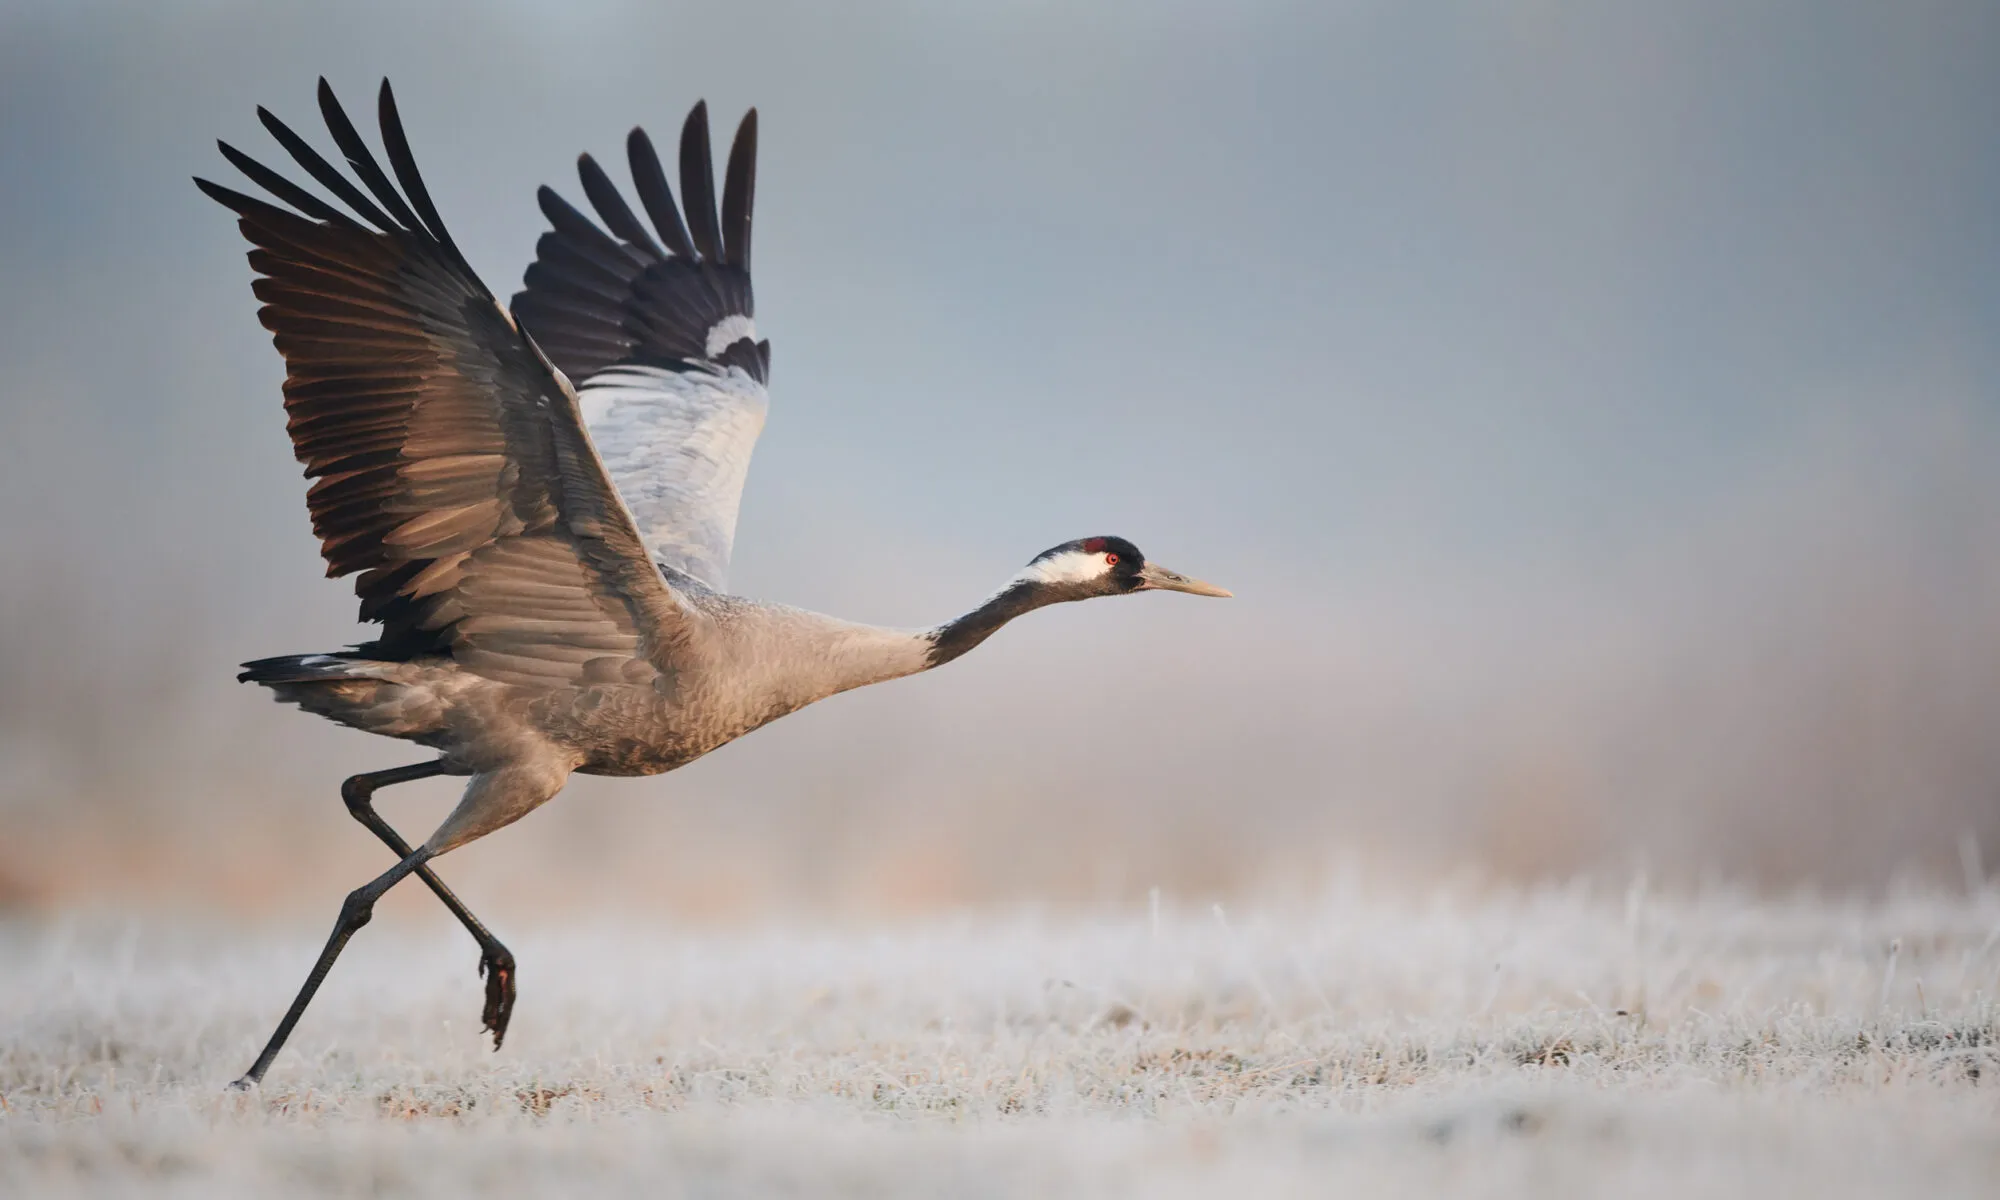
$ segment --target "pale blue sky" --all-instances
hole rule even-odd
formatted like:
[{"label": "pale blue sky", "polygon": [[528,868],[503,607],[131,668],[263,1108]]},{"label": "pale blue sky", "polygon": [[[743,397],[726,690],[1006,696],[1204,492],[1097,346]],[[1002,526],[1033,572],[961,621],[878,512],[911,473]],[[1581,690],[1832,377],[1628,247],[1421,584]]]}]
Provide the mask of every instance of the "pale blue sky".
[{"label": "pale blue sky", "polygon": [[[1851,503],[1813,562],[1854,560],[1936,534],[1938,561],[1962,562],[1978,537],[1990,470],[1962,457],[2000,446],[2000,9],[1990,4],[616,4],[113,4],[0,6],[0,349],[9,395],[0,416],[0,596],[16,629],[72,621],[73,659],[12,651],[15,680],[68,670],[78,714],[114,701],[62,665],[146,662],[202,714],[264,704],[225,682],[237,658],[334,646],[358,636],[345,586],[322,582],[279,409],[280,364],[256,318],[239,236],[187,176],[230,177],[212,139],[281,158],[253,119],[260,102],[315,135],[312,81],[325,72],[356,109],[388,73],[440,210],[493,289],[512,293],[542,225],[532,190],[546,181],[573,195],[576,152],[614,161],[633,122],[667,136],[697,97],[728,124],[753,103],[763,114],[757,225],[759,324],[775,343],[772,416],[747,491],[734,582],[754,593],[896,624],[940,619],[1056,540],[1109,531],[1244,596],[1233,612],[1168,606],[1050,621],[1015,644],[1036,672],[1094,637],[1132,636],[1133,653],[1231,660],[1253,705],[1258,669],[1223,623],[1301,622],[1314,646],[1362,609],[1410,620],[1408,674],[1424,675],[1425,620],[1514,613],[1545,634],[1561,609],[1602,610],[1607,577],[1658,602],[1634,621],[1754,605],[1760,584],[1702,581],[1711,556],[1786,559],[1798,538],[1761,543],[1747,528],[1836,494]],[[1273,698],[1269,728],[1287,728],[1295,691]],[[1665,561],[1679,590],[1634,584]],[[1467,686],[1504,668],[1467,663]],[[1363,624],[1360,643],[1401,644]]]}]

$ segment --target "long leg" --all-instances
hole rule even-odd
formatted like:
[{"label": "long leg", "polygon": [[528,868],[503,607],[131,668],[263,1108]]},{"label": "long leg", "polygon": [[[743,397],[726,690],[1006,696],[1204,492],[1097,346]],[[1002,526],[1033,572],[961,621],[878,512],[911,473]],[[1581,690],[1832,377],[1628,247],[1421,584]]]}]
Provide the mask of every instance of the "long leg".
[{"label": "long leg", "polygon": [[261,1053],[249,1069],[233,1086],[238,1089],[247,1089],[257,1085],[286,1041],[339,954],[353,934],[371,919],[373,905],[379,897],[407,875],[420,868],[434,853],[426,847],[417,849],[376,879],[350,893],[344,901],[334,931],[294,1001]]},{"label": "long leg", "polygon": [[[416,873],[477,941],[482,951],[480,972],[485,981],[485,1003],[482,1017],[484,1029],[492,1033],[495,1051],[502,1045],[516,995],[516,966],[514,956],[466,907],[428,865],[418,865]],[[372,808],[372,795],[380,787],[452,773],[444,764],[436,761],[357,775],[346,780],[341,791],[350,813],[394,851],[399,859],[410,857],[413,848]]]}]

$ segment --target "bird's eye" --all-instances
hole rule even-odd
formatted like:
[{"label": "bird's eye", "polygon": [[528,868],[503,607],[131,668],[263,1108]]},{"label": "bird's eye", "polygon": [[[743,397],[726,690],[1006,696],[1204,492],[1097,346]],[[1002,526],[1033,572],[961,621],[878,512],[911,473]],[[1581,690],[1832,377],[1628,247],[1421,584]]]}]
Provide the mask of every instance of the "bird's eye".
[{"label": "bird's eye", "polygon": [[1119,556],[1114,552],[1107,552],[1105,555],[1105,561],[1107,565],[1115,565],[1119,560]]}]

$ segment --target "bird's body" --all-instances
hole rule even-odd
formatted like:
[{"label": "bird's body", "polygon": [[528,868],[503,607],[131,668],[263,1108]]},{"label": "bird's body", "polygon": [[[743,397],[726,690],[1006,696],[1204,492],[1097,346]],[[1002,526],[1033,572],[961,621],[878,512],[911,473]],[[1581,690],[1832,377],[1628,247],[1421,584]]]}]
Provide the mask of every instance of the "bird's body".
[{"label": "bird's body", "polygon": [[[544,187],[540,202],[551,223],[510,311],[495,300],[452,242],[419,176],[386,81],[379,113],[393,184],[322,80],[319,106],[357,184],[266,111],[259,116],[294,159],[353,215],[224,144],[224,156],[289,209],[199,180],[200,187],[240,216],[267,325],[287,363],[286,402],[295,451],[314,482],[307,500],[331,575],[355,574],[362,619],[383,626],[377,638],[344,651],[257,659],[239,676],[336,723],[435,749],[435,761],[351,778],[342,791],[353,813],[400,856],[396,867],[350,896],[326,952],[245,1082],[259,1080],[347,938],[368,919],[375,896],[415,872],[479,939],[488,984],[486,1024],[500,1044],[514,999],[514,960],[425,865],[432,858],[516,820],[555,795],[572,773],[636,777],[670,771],[775,719],[835,693],[920,672],[960,656],[1014,617],[1047,604],[1154,589],[1228,595],[1148,563],[1129,541],[1083,538],[1047,550],[976,609],[931,630],[885,629],[728,594],[725,583],[741,490],[767,408],[770,343],[757,340],[749,272],[756,129],[754,110],[734,139],[718,213],[704,107],[698,105],[682,130],[678,206],[649,138],[635,129],[628,145],[635,187],[654,230],[641,223],[593,159],[580,159],[581,181],[609,234]],[[470,776],[462,801],[423,845],[411,848],[371,808],[378,787],[438,774]]]},{"label": "bird's body", "polygon": [[607,776],[648,776],[670,771],[801,707],[843,691],[916,673],[930,667],[938,631],[906,631],[859,624],[804,610],[688,588],[683,594],[691,617],[680,661],[661,664],[639,655],[591,658],[575,681],[548,686],[497,681],[469,672],[443,656],[388,663],[344,652],[283,657],[248,663],[243,678],[272,687],[278,698],[350,727],[435,748],[448,767],[468,773],[494,769],[517,756],[519,739],[538,736],[564,771]]}]

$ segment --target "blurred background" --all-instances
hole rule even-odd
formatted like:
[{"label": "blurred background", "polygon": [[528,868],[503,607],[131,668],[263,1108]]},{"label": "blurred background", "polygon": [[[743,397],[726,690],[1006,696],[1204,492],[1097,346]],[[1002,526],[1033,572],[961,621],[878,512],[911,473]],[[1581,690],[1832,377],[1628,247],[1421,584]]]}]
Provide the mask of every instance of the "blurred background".
[{"label": "blurred background", "polygon": [[[2000,857],[2000,13],[1989,3],[1358,3],[660,4],[656,3],[303,4],[0,3],[0,902],[33,907],[149,904],[251,914],[324,910],[389,860],[338,801],[341,777],[422,756],[279,706],[231,678],[238,660],[359,641],[349,583],[324,581],[280,407],[281,362],[257,322],[240,235],[187,176],[232,177],[212,139],[282,160],[253,117],[261,102],[325,145],[311,94],[321,72],[359,109],[389,74],[437,204],[495,292],[512,293],[541,230],[537,183],[577,196],[575,154],[615,161],[632,123],[668,137],[698,97],[724,127],[759,106],[758,318],[774,345],[773,411],[746,492],[732,584],[747,593],[888,624],[930,624],[972,605],[1040,548],[1115,531],[1163,562],[1236,589],[1227,604],[1159,596],[1038,613],[948,670],[831,699],[658,780],[575,780],[561,800],[444,864],[480,911],[624,907],[694,921],[778,912],[883,913],[980,902],[1127,903],[1155,887],[1199,902],[1310,886],[1335,864],[1515,877],[1649,870],[1657,878],[1844,889],[1988,870]],[[384,812],[416,840],[443,816],[456,786],[435,780],[387,794]]]}]

